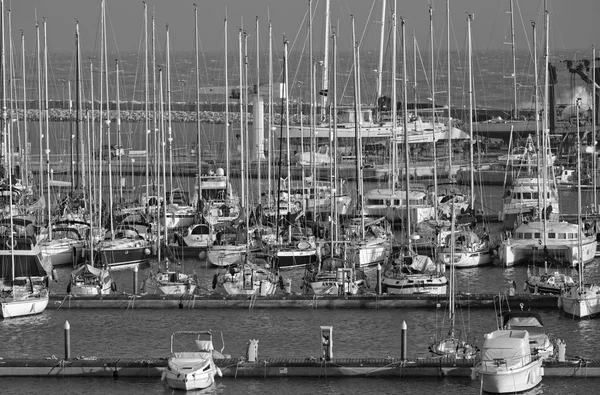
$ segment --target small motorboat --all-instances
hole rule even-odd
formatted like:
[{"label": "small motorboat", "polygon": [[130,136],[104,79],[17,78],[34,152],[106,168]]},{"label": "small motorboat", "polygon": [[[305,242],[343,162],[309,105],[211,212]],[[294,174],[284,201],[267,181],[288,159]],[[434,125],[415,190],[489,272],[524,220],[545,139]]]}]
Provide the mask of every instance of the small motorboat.
[{"label": "small motorboat", "polygon": [[539,314],[528,311],[510,311],[504,313],[502,316],[503,329],[510,330],[526,330],[529,334],[529,343],[532,355],[538,355],[545,359],[553,355],[554,349],[554,345],[545,331],[543,322]]},{"label": "small motorboat", "polygon": [[476,370],[481,379],[481,386],[484,391],[494,393],[513,393],[526,391],[538,385],[541,381],[544,373],[541,356],[531,354],[529,333],[525,330],[506,330],[502,329],[486,334],[482,349],[481,360],[476,366]]},{"label": "small motorboat", "polygon": [[[208,331],[178,331],[171,334],[171,353],[168,359],[167,366],[161,378],[173,389],[192,390],[204,389],[209,387],[214,383],[216,374],[222,377],[222,371],[214,364],[214,358],[223,358],[222,354],[214,349],[212,341],[212,332]],[[181,340],[190,335],[196,337],[195,341],[196,351],[175,351],[174,346],[182,344]]]}]

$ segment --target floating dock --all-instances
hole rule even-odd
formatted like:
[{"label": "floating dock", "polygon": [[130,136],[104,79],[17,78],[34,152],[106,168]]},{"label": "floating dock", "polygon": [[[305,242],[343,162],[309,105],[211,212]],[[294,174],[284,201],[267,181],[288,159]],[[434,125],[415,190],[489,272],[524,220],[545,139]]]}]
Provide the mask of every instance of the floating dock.
[{"label": "floating dock", "polygon": [[[253,363],[241,358],[214,359],[224,376],[233,378],[244,377],[264,378],[299,377],[468,377],[476,379],[475,365],[478,359],[468,360],[436,358],[411,359],[403,360],[392,358],[332,359],[328,361],[311,358],[304,359],[268,358]],[[107,358],[85,357],[67,359],[49,358],[0,358],[0,377],[105,377],[115,379],[124,377],[160,378],[167,364],[167,358],[150,359],[130,358]],[[563,362],[544,361],[544,376],[549,377],[600,377],[600,361],[579,359]]]},{"label": "floating dock", "polygon": [[[75,296],[68,294],[51,294],[48,309],[145,309],[149,308],[156,309],[190,309],[235,308],[239,309],[262,308],[302,308],[343,309],[424,308],[438,308],[447,304],[448,300],[447,295],[382,295],[370,294],[350,296],[298,294],[263,296],[227,295],[215,293],[211,294],[191,295],[178,296],[174,295],[147,295],[115,294],[100,296]],[[533,308],[544,309],[557,307],[558,299],[556,295],[519,293],[514,295],[506,294],[457,294],[455,302],[458,306],[474,308],[493,308],[499,297],[512,308],[519,309],[521,303]]]}]

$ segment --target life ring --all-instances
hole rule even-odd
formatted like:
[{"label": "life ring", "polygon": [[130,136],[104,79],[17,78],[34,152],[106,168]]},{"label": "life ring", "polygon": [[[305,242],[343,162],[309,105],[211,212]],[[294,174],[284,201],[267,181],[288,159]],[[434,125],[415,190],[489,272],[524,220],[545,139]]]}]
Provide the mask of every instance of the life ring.
[{"label": "life ring", "polygon": [[111,285],[111,289],[113,292],[117,292],[117,286],[115,282],[112,282]]},{"label": "life ring", "polygon": [[[8,238],[6,241],[6,245],[9,249],[13,249],[17,247],[17,240],[14,238]],[[11,245],[11,241],[12,239],[12,243]]]},{"label": "life ring", "polygon": [[215,289],[217,285],[218,281],[218,274],[215,274],[213,277],[212,284],[212,288]]}]

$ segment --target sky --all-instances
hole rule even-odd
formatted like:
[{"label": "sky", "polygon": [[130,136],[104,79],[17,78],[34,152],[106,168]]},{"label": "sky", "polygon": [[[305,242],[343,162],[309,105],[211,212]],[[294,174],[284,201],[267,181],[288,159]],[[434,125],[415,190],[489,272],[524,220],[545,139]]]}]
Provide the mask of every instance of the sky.
[{"label": "sky", "polygon": [[[205,51],[221,51],[224,45],[224,19],[227,14],[230,50],[237,50],[237,34],[242,25],[249,35],[249,40],[256,40],[256,18],[258,17],[261,48],[266,48],[268,41],[268,20],[272,20],[273,44],[280,47],[284,36],[298,49],[305,44],[308,28],[308,0],[195,0],[198,5],[198,20],[201,49]],[[35,48],[35,21],[46,19],[49,51],[72,52],[74,47],[75,18],[80,22],[82,48],[86,51],[97,51],[101,0],[4,0],[4,8],[10,10],[13,40],[17,42],[20,31],[24,31],[27,48]],[[510,41],[510,16],[507,12],[511,0],[450,0],[451,47],[464,49],[466,40],[466,12],[474,14],[472,26],[473,49],[496,49],[507,48],[505,42]],[[547,0],[550,18],[550,39],[552,49],[586,49],[598,44],[599,34],[600,0]],[[352,35],[350,19],[353,14],[357,38],[363,37],[360,49],[377,49],[379,37],[379,21],[381,17],[381,0],[331,0],[331,25],[338,27],[338,49],[351,50]],[[165,43],[165,25],[169,24],[171,50],[194,51],[194,0],[147,0],[149,15],[154,13],[157,43]],[[143,36],[143,0],[106,0],[110,51],[139,51]],[[398,17],[405,17],[407,36],[414,34],[424,48],[429,40],[429,20],[428,5],[434,5],[434,36],[438,46],[446,42],[446,0],[397,0]],[[531,20],[537,20],[539,38],[543,35],[543,0],[514,0],[515,39],[517,48],[526,49],[527,43],[531,41]],[[322,48],[323,20],[325,0],[311,0],[314,11],[313,39],[317,50]],[[388,0],[387,17],[389,22],[392,1]]]}]

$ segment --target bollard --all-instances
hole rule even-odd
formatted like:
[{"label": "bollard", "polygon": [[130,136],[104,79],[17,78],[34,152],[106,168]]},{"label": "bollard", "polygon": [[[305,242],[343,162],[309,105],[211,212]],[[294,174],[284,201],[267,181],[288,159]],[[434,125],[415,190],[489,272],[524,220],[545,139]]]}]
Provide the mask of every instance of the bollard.
[{"label": "bollard", "polygon": [[557,342],[558,348],[558,361],[561,362],[565,362],[566,346],[566,345],[565,341],[559,339]]},{"label": "bollard", "polygon": [[380,263],[378,263],[377,268],[377,294],[380,295],[382,294],[382,268]]},{"label": "bollard", "polygon": [[133,270],[133,289],[132,294],[135,295],[138,293],[138,286],[137,288],[138,282],[138,277],[139,267],[136,265]]},{"label": "bollard", "polygon": [[71,359],[70,358],[71,353],[70,340],[70,325],[68,321],[65,321],[64,328],[64,339],[65,345],[64,343],[65,355],[65,360]]},{"label": "bollard", "polygon": [[402,322],[401,331],[401,360],[406,360],[407,348],[407,325],[405,321]]},{"label": "bollard", "polygon": [[290,278],[286,278],[284,281],[284,293],[288,295],[292,293],[292,279]]},{"label": "bollard", "polygon": [[321,360],[330,361],[333,357],[333,340],[332,336],[333,332],[333,326],[320,326],[321,338],[321,343],[322,351]]}]

